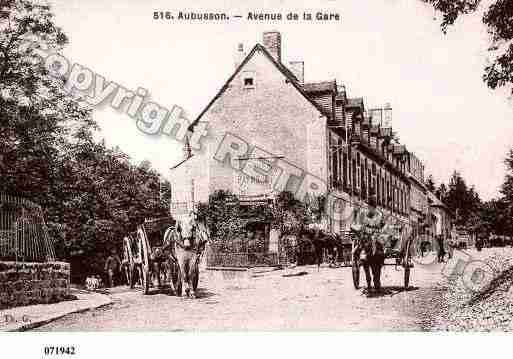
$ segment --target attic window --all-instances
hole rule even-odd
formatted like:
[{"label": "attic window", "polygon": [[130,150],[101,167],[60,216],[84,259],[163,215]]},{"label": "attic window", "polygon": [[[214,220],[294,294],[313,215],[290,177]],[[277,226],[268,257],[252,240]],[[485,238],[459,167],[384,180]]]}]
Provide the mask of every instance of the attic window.
[{"label": "attic window", "polygon": [[245,89],[251,89],[255,88],[255,72],[253,71],[244,71],[242,74],[242,84]]},{"label": "attic window", "polygon": [[244,78],[244,86],[247,87],[253,87],[254,85],[254,79],[251,77],[247,77],[249,78]]}]

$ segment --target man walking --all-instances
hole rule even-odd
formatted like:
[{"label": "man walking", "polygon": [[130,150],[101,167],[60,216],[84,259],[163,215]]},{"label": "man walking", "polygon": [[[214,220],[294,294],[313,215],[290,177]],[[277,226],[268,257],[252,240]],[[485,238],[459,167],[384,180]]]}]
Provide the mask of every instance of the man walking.
[{"label": "man walking", "polygon": [[107,275],[108,283],[108,287],[113,287],[114,285],[114,278],[117,274],[120,267],[121,262],[119,257],[115,249],[112,249],[110,254],[106,261],[105,266],[105,271]]},{"label": "man walking", "polygon": [[360,208],[355,209],[351,229],[357,236],[357,243],[352,254],[353,261],[359,261],[361,257],[366,279],[369,294],[371,290],[371,275],[370,271],[372,271],[372,280],[374,285],[374,289],[379,292],[381,289],[381,283],[380,281],[381,271],[384,261],[384,247],[379,238],[379,234],[385,223],[382,214],[376,208],[376,201],[375,197],[370,197],[368,210],[365,211]]}]

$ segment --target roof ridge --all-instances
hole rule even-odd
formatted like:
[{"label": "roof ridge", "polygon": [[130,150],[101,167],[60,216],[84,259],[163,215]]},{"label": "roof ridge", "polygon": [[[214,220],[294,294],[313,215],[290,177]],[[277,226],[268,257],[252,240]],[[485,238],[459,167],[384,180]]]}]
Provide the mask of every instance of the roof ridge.
[{"label": "roof ridge", "polygon": [[217,93],[207,105],[204,109],[188,127],[188,131],[194,131],[194,127],[213,104],[224,92],[227,88],[229,84],[254,54],[258,50],[262,51],[264,54],[301,94],[309,102],[324,116],[331,118],[330,114],[325,112],[325,110],[306,94],[302,87],[298,84],[298,80],[288,68],[282,63],[276,60],[267,50],[264,46],[257,42],[250,51]]}]

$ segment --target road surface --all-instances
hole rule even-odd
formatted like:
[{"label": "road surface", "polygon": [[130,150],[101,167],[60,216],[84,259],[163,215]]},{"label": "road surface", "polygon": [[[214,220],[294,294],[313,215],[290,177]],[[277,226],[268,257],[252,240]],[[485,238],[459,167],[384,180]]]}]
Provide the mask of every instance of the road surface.
[{"label": "road surface", "polygon": [[[430,330],[433,319],[443,308],[441,301],[442,294],[438,284],[442,278],[440,264],[418,265],[412,270],[411,287],[407,292],[402,289],[403,271],[392,266],[385,267],[382,279],[384,294],[368,297],[361,291],[353,288],[350,268],[335,268],[308,266],[273,271],[263,269],[245,273],[202,271],[197,299],[182,299],[166,293],[153,291],[151,295],[143,296],[140,290],[130,290],[125,287],[119,287],[112,291],[113,305],[84,313],[73,314],[34,330],[41,331],[142,331],[152,330],[165,331],[227,330],[286,330],[415,331]],[[362,274],[361,283],[365,282]]]}]

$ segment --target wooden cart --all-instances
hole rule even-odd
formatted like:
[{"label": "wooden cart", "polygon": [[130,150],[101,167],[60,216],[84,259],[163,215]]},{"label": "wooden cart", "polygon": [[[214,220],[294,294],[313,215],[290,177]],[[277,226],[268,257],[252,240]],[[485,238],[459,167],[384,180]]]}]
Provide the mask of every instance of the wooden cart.
[{"label": "wooden cart", "polygon": [[[410,276],[411,268],[413,268],[411,254],[412,238],[409,238],[404,246],[404,251],[392,251],[388,253],[385,253],[385,261],[384,266],[389,266],[393,265],[397,267],[403,267],[404,289],[409,289]],[[352,258],[352,272],[353,282],[355,289],[359,289],[360,283],[360,267],[362,266],[362,262],[360,258]],[[354,234],[350,234],[353,238],[352,243],[352,248],[351,253],[353,253],[356,245],[356,239]]]},{"label": "wooden cart", "polygon": [[[176,280],[177,273],[176,269],[170,259],[170,255],[169,250],[164,248],[164,234],[167,229],[175,226],[175,221],[170,217],[157,218],[159,219],[148,220],[138,226],[136,232],[126,236],[124,240],[124,248],[123,248],[125,267],[129,273],[127,276],[130,282],[130,286],[133,288],[135,284],[134,279],[136,271],[139,272],[144,295],[148,294],[155,278],[159,287],[162,285],[162,275],[165,276],[164,281]],[[167,268],[167,272],[162,270]]]}]

